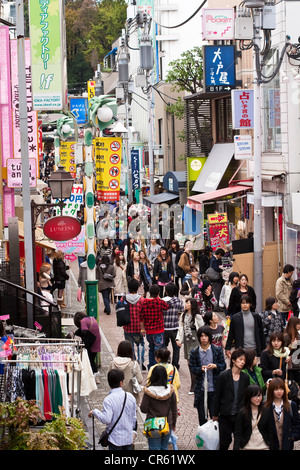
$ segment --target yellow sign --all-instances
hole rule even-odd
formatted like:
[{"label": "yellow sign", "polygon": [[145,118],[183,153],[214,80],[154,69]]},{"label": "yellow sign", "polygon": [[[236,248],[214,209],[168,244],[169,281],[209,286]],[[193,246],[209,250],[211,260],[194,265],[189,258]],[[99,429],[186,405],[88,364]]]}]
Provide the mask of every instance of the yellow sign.
[{"label": "yellow sign", "polygon": [[119,200],[120,190],[120,177],[121,169],[122,147],[122,139],[113,137],[100,137],[95,139],[95,155],[97,190],[97,199],[103,201],[115,201]]},{"label": "yellow sign", "polygon": [[60,164],[65,167],[65,171],[70,172],[71,176],[74,178],[76,177],[76,173],[75,154],[75,146],[76,142],[61,142],[60,145]]},{"label": "yellow sign", "polygon": [[216,213],[212,214],[208,214],[208,223],[211,224],[215,224],[224,223],[228,222],[227,213]]},{"label": "yellow sign", "polygon": [[95,96],[95,81],[89,81],[87,82],[88,94],[88,101]]}]

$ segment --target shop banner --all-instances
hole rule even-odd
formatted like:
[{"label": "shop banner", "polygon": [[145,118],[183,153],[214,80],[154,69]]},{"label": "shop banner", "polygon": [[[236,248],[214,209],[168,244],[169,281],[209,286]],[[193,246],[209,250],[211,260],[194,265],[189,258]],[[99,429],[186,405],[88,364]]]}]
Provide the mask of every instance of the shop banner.
[{"label": "shop banner", "polygon": [[[22,188],[22,162],[20,158],[7,159],[7,184],[8,188]],[[29,175],[30,187],[36,187],[37,183],[37,160],[34,158],[29,159]]]},{"label": "shop banner", "polygon": [[202,157],[193,157],[189,156],[188,158],[187,156],[187,186],[188,196],[190,195],[191,191],[191,185],[197,181],[199,174],[200,174],[207,159],[208,158],[204,156]]},{"label": "shop banner", "polygon": [[85,228],[83,225],[81,231],[79,235],[73,239],[65,242],[60,242],[56,241],[54,242],[56,246],[57,250],[61,250],[65,255],[65,259],[67,259],[70,261],[75,261],[78,257],[74,254],[77,253],[84,253],[85,251]]},{"label": "shop banner", "polygon": [[227,213],[215,213],[213,214],[208,214],[208,233],[210,245],[214,251],[219,248],[224,248],[224,246],[230,243],[229,236],[229,226],[228,222]]},{"label": "shop banner", "polygon": [[235,136],[234,137],[234,141],[235,149],[234,158],[237,160],[251,159],[253,154],[252,153],[252,137],[249,135],[237,135]]},{"label": "shop banner", "polygon": [[[77,217],[77,213],[80,209],[80,206],[84,204],[83,193],[83,185],[81,184],[73,184],[72,191],[70,198],[64,200],[65,204],[65,206],[63,209],[62,214],[61,213],[60,209],[58,206],[55,208],[56,212],[56,215],[63,215],[75,217]],[[60,201],[52,199],[52,203],[56,202],[56,203]]]},{"label": "shop banner", "polygon": [[254,90],[246,89],[241,89],[237,90],[231,90],[232,106],[232,115],[233,129],[253,129],[254,125]]},{"label": "shop banner", "polygon": [[139,155],[139,150],[131,150],[131,161],[132,181],[132,190],[136,190],[140,189],[140,174]]},{"label": "shop banner", "polygon": [[234,22],[235,14],[233,8],[208,8],[204,9],[203,8],[203,12],[202,21],[203,19],[202,38],[204,40],[234,40]]},{"label": "shop banner", "polygon": [[89,102],[91,98],[92,99],[95,95],[95,81],[88,81],[87,84],[88,96],[88,100]]},{"label": "shop banner", "polygon": [[96,170],[97,192],[97,197],[99,201],[118,201],[120,194],[120,177],[121,169],[122,147],[122,139],[120,138],[100,137],[95,139],[95,152]]},{"label": "shop banner", "polygon": [[[38,130],[38,120],[37,113],[33,108],[33,104],[31,80],[31,68],[30,45],[30,39],[25,39],[25,65],[26,87],[27,114],[28,132],[28,151],[29,159],[36,159],[35,169],[39,171],[38,159],[39,155]],[[19,101],[18,67],[18,60],[17,39],[10,40],[11,64],[11,77],[12,99],[13,134],[14,150],[14,158],[21,158],[21,141],[20,124]],[[36,177],[40,174],[36,174],[34,179],[36,183]],[[30,180],[31,187],[33,180]]]},{"label": "shop banner", "polygon": [[33,105],[35,110],[56,110],[67,109],[67,83],[66,60],[66,48],[64,14],[64,0],[29,0],[29,14],[31,46],[32,76]]},{"label": "shop banner", "polygon": [[71,175],[74,179],[76,176],[75,151],[75,148],[76,142],[67,142],[62,141],[61,143],[60,141],[60,164],[64,167],[65,171],[70,172]]},{"label": "shop banner", "polygon": [[6,167],[7,158],[13,158],[13,146],[12,123],[11,91],[10,82],[11,84],[10,61],[9,27],[0,24],[0,102],[0,122],[1,130],[0,134],[1,141],[2,163],[2,167]]}]

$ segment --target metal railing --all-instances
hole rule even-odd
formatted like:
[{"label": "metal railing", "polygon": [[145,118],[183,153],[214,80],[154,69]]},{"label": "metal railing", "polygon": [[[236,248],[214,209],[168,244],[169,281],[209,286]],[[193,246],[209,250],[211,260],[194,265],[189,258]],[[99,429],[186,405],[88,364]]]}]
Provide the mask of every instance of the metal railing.
[{"label": "metal railing", "polygon": [[9,315],[9,323],[18,326],[32,329],[37,328],[50,338],[61,338],[61,312],[57,305],[45,298],[45,297],[4,279],[0,278],[0,315]]}]

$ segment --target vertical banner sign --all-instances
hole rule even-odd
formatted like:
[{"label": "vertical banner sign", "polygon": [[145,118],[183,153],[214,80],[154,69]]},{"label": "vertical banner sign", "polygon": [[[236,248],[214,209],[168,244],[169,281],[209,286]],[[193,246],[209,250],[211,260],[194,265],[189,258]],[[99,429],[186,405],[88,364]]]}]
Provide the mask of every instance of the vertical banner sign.
[{"label": "vertical banner sign", "polygon": [[216,213],[212,214],[208,214],[209,234],[210,245],[214,251],[219,248],[223,248],[225,245],[230,243],[229,236],[229,230],[227,213]]},{"label": "vertical banner sign", "polygon": [[75,146],[76,142],[70,142],[66,141],[60,143],[60,164],[64,167],[65,171],[70,172],[71,176],[74,178],[76,177],[76,173],[75,154]]},{"label": "vertical banner sign", "polygon": [[205,90],[208,92],[228,92],[232,89],[236,88],[235,59],[235,45],[230,45],[210,46],[203,46],[204,65]]},{"label": "vertical banner sign", "polygon": [[1,138],[2,160],[2,167],[6,167],[7,158],[13,158],[13,147],[12,124],[11,92],[10,82],[11,84],[10,63],[9,40],[9,28],[6,26],[0,25],[0,96],[0,114]]},{"label": "vertical banner sign", "polygon": [[[21,158],[7,159],[7,184],[8,188],[22,188],[22,163]],[[29,175],[30,187],[36,187],[37,183],[37,159],[29,159]]]},{"label": "vertical banner sign", "polygon": [[[27,100],[28,146],[28,151],[29,159],[35,159],[36,163],[35,167],[38,172],[39,170],[38,160],[39,154],[37,113],[33,108],[31,78],[30,39],[25,39],[25,65],[26,87]],[[14,158],[21,158],[21,142],[20,127],[19,104],[18,66],[17,43],[17,39],[10,40],[11,54],[11,74],[12,96],[12,107],[14,152]],[[29,182],[32,186],[33,179]]]},{"label": "vertical banner sign", "polygon": [[56,110],[67,109],[67,83],[66,60],[66,47],[64,13],[64,0],[29,0],[31,49],[32,75],[33,105],[35,110]]},{"label": "vertical banner sign", "polygon": [[135,149],[131,150],[131,159],[132,179],[132,190],[136,190],[140,189],[140,176],[139,157],[139,150],[133,150]]},{"label": "vertical banner sign", "polygon": [[207,157],[193,157],[189,156],[188,158],[187,156],[187,188],[188,196],[190,195],[191,189],[192,184],[196,182],[199,175],[200,174],[207,159]]},{"label": "vertical banner sign", "polygon": [[122,139],[120,138],[101,137],[95,139],[95,150],[96,170],[97,192],[97,198],[101,201],[118,201],[120,194],[120,177],[121,169],[122,147]]},{"label": "vertical banner sign", "polygon": [[252,129],[254,126],[254,90],[244,89],[237,90],[231,90],[232,106],[232,113],[233,129]]},{"label": "vertical banner sign", "polygon": [[88,87],[87,85],[88,91],[88,100],[89,102],[91,98],[92,99],[95,95],[95,82],[93,81],[88,81],[87,83]]}]

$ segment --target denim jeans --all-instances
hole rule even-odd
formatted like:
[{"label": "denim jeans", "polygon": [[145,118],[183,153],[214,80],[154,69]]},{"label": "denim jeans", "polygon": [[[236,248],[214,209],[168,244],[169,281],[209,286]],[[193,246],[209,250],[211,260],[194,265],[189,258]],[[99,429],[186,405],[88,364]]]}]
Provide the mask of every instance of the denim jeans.
[{"label": "denim jeans", "polygon": [[147,340],[149,344],[149,360],[148,369],[152,366],[156,364],[155,356],[155,352],[156,350],[164,347],[164,333],[159,333],[157,334],[146,334]]},{"label": "denim jeans", "polygon": [[[125,339],[131,342],[134,356],[134,359],[138,361],[140,365],[144,363],[145,346],[143,334],[137,333],[128,333],[124,331],[124,335]],[[135,353],[135,346],[133,345],[136,345],[137,352],[137,356]]]},{"label": "denim jeans", "polygon": [[170,437],[170,433],[167,434],[158,438],[148,438],[148,442],[149,450],[167,450],[168,448],[168,444]]},{"label": "denim jeans", "polygon": [[109,288],[101,291],[105,308],[105,312],[108,313],[112,312],[111,311],[110,302],[111,288]]}]

